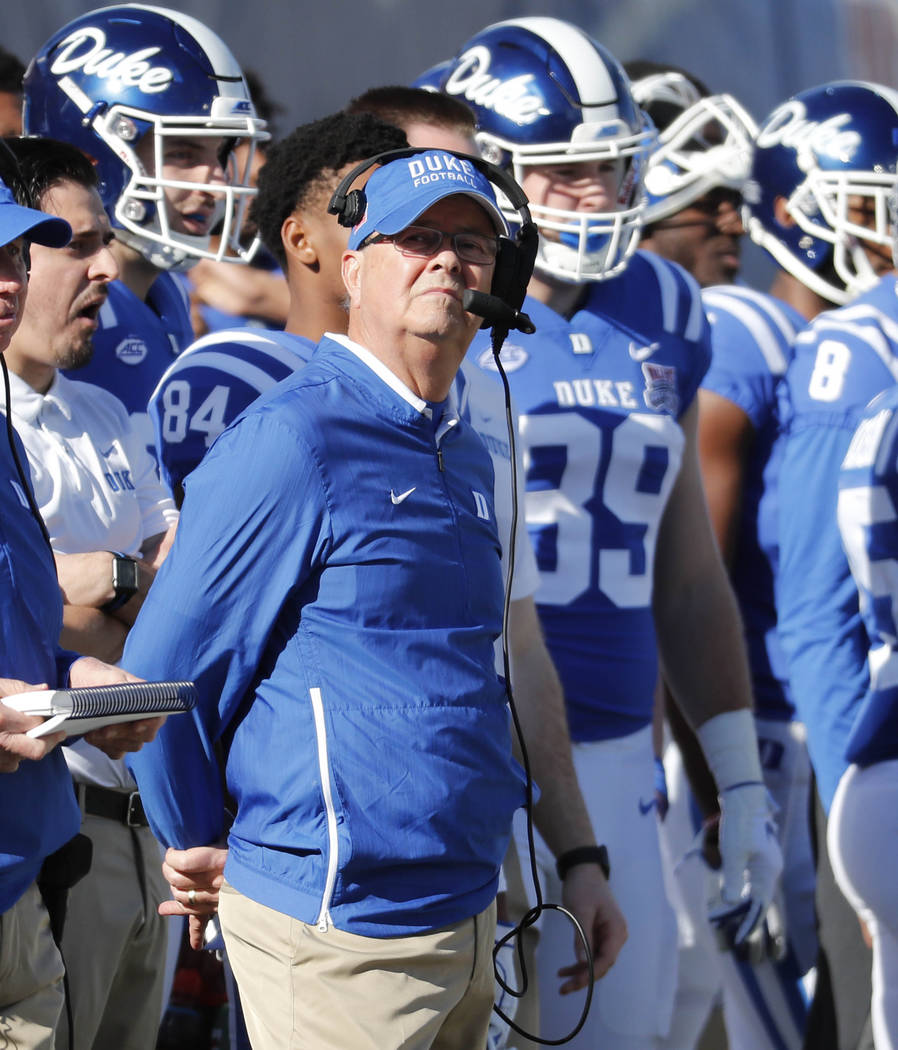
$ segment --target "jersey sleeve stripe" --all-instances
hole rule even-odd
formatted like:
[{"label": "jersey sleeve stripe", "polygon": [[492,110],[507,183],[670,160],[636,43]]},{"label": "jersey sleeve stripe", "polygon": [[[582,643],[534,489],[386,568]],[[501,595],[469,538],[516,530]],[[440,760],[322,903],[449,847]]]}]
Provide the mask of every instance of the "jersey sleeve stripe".
[{"label": "jersey sleeve stripe", "polygon": [[785,371],[788,363],[786,355],[783,351],[781,340],[772,326],[770,317],[762,313],[757,304],[741,301],[736,297],[726,293],[720,294],[705,291],[702,296],[707,307],[716,308],[733,316],[747,329],[773,375],[782,375]]}]

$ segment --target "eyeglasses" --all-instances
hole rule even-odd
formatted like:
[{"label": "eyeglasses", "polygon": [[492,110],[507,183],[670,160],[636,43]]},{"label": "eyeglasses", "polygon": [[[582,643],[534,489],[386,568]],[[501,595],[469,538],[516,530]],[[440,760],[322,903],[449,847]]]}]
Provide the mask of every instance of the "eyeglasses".
[{"label": "eyeglasses", "polygon": [[478,265],[489,265],[495,261],[498,250],[498,238],[472,233],[461,233],[451,234],[432,228],[412,225],[393,235],[376,233],[367,238],[361,246],[391,242],[402,255],[429,258],[441,250],[444,241],[449,240],[455,253],[461,260]]}]

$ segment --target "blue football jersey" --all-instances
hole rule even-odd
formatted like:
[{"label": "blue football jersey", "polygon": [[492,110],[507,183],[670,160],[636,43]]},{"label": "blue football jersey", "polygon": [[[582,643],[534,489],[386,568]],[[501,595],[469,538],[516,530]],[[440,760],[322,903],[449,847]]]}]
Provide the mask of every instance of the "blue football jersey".
[{"label": "blue football jersey", "polygon": [[148,409],[154,432],[158,460],[163,479],[173,491],[183,484],[185,478],[198,464],[213,441],[246,408],[262,394],[307,362],[316,344],[302,337],[281,332],[236,329],[203,336],[171,363],[152,394]]},{"label": "blue football jersey", "polygon": [[108,297],[99,314],[99,327],[93,338],[93,357],[85,367],[64,373],[71,378],[103,387],[124,403],[138,432],[143,435],[148,449],[155,455],[153,432],[147,411],[148,402],[158,381],[175,356],[194,340],[188,301],[183,288],[172,274],[160,273],[153,283],[146,301],[141,301],[121,280],[110,283]]},{"label": "blue football jersey", "polygon": [[796,339],[793,357],[781,387],[780,414],[786,437],[780,471],[780,557],[777,589],[780,635],[789,663],[789,675],[794,703],[808,731],[808,744],[823,804],[829,808],[839,779],[846,766],[846,742],[868,683],[868,641],[859,610],[857,592],[841,543],[836,516],[840,468],[861,415],[871,399],[898,380],[898,303],[895,276],[886,276],[873,289],[845,307],[819,315]]},{"label": "blue football jersey", "polygon": [[846,760],[863,765],[898,758],[898,386],[893,386],[871,402],[850,444],[839,478],[838,522],[842,540],[859,594],[860,607],[870,644],[868,662],[870,682],[846,742]]},{"label": "blue football jersey", "polygon": [[777,634],[774,581],[778,557],[778,507],[776,487],[781,446],[776,440],[778,429],[776,388],[787,367],[794,338],[806,323],[797,311],[775,298],[741,286],[729,285],[706,288],[701,295],[711,327],[712,361],[701,387],[731,401],[745,413],[755,430],[745,464],[737,542],[729,572],[742,614],[753,685],[756,715],[766,719],[790,720],[795,710],[789,697],[786,660]]},{"label": "blue football jersey", "polygon": [[[685,438],[677,421],[691,403],[709,362],[708,330],[695,283],[676,267],[637,262],[635,269],[608,283],[618,288],[609,298],[609,307],[644,296],[643,309],[623,322],[600,312],[593,299],[569,321],[531,298],[524,307],[538,329],[532,337],[515,333],[501,353],[519,412],[527,486],[526,517],[541,574],[536,600],[549,647],[564,686],[572,737],[578,741],[613,738],[634,732],[651,722],[657,655],[651,604],[655,545],[661,517],[678,472]],[[487,333],[479,333],[469,353],[487,371],[496,374]]]}]

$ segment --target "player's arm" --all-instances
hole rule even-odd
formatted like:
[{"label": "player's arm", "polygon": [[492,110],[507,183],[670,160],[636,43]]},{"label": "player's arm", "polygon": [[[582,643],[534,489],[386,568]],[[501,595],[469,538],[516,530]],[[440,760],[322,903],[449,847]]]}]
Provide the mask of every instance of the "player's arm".
[{"label": "player's arm", "polygon": [[283,325],[286,321],[290,301],[288,285],[283,274],[252,267],[239,267],[226,263],[202,260],[189,272],[193,288],[193,296],[200,303],[240,317],[258,317],[275,324]]},{"label": "player's arm", "polygon": [[[547,649],[532,596],[511,602],[509,636],[515,698],[533,777],[542,792],[534,810],[534,822],[556,859],[571,849],[597,844],[574,768],[561,684]],[[601,977],[612,965],[627,937],[626,924],[597,862],[572,866],[563,882],[563,903],[578,919],[592,945],[595,978]],[[575,962],[560,972],[569,979],[560,987],[563,994],[585,987],[589,979],[589,969],[577,938]]]},{"label": "player's arm", "polygon": [[[698,448],[700,469],[711,525],[726,564],[730,563],[737,543],[746,463],[755,435],[755,428],[748,414],[731,400],[711,390],[699,389]],[[709,817],[718,814],[715,786],[694,733],[670,693],[665,693],[666,709],[671,732],[680,750],[689,781],[704,816]]]},{"label": "player's arm", "polygon": [[660,526],[656,556],[654,607],[660,656],[667,681],[681,710],[694,728],[715,781],[722,814],[720,843],[723,865],[723,909],[718,917],[723,921],[734,919],[732,940],[740,945],[759,924],[771,900],[782,862],[768,808],[758,752],[751,702],[750,680],[738,609],[708,517],[697,456],[697,403],[693,402],[681,421],[686,439],[681,469]]},{"label": "player's arm", "polygon": [[752,705],[750,681],[739,612],[709,519],[697,456],[697,405],[694,401],[681,421],[686,438],[682,465],[663,517],[658,536],[653,607],[657,626],[659,650],[668,682],[691,724],[697,726],[724,711],[750,710]]},{"label": "player's arm", "polygon": [[698,449],[700,469],[712,528],[726,564],[730,563],[737,541],[746,463],[755,435],[754,427],[747,413],[732,401],[710,390],[700,389],[698,395],[699,408],[698,423]]}]

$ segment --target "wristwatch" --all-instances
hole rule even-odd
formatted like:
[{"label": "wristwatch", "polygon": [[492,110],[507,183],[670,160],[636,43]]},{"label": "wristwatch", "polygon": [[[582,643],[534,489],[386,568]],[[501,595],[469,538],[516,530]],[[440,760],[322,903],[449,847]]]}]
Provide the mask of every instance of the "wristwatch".
[{"label": "wristwatch", "polygon": [[104,612],[112,612],[118,609],[128,602],[138,592],[138,566],[136,560],[118,552],[108,552],[113,554],[112,571],[112,580],[114,591],[114,597],[100,608]]},{"label": "wristwatch", "polygon": [[594,863],[599,865],[606,879],[610,877],[610,866],[607,847],[603,845],[591,845],[572,849],[561,854],[556,860],[556,869],[560,880],[563,881],[571,868],[584,863]]}]

